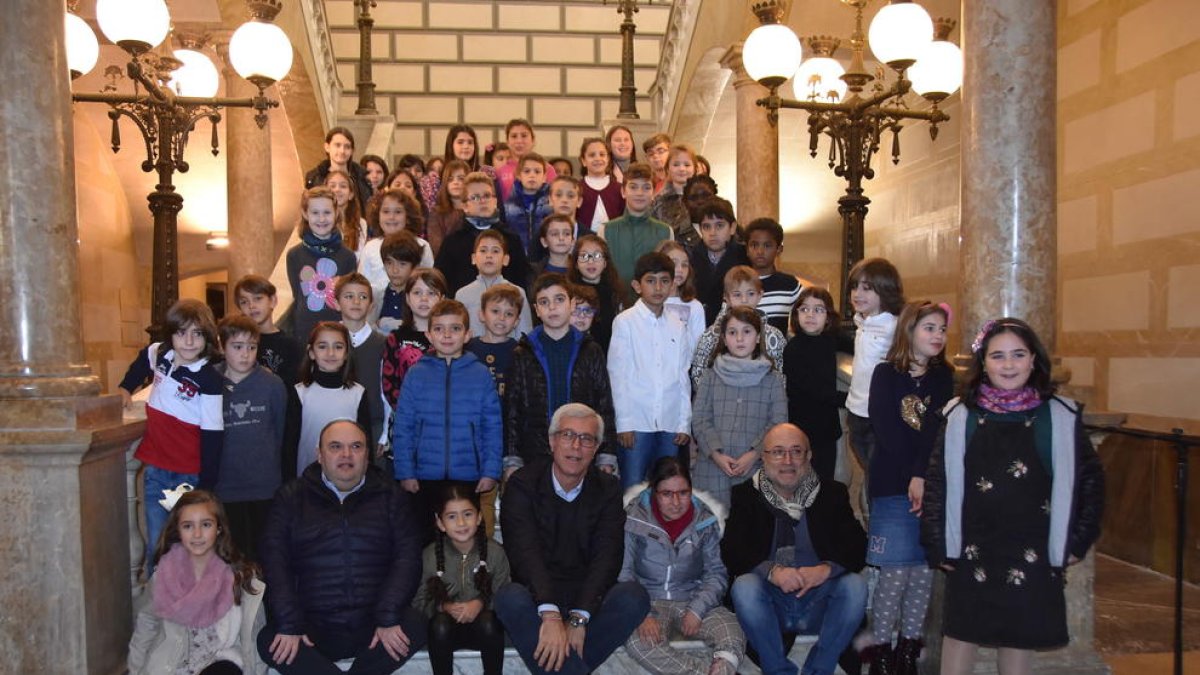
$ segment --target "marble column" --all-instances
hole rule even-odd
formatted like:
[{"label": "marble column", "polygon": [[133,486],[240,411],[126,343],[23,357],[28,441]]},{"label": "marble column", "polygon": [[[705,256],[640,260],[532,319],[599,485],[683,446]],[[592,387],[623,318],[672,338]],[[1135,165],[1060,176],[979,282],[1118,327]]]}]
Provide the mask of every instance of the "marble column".
[{"label": "marble column", "polygon": [[[230,294],[237,280],[247,274],[270,275],[276,261],[273,222],[271,134],[271,120],[261,129],[254,119],[257,112],[251,108],[230,108],[224,109],[227,178],[228,222],[228,277]],[[257,95],[257,87],[239,76],[229,65],[224,70],[227,97],[246,98]],[[225,47],[219,45],[218,50],[225,56]]]},{"label": "marble column", "polygon": [[743,226],[753,220],[762,217],[779,218],[779,141],[778,128],[769,122],[766,109],[757,105],[756,101],[768,95],[768,90],[748,76],[742,65],[742,42],[737,42],[728,49],[721,59],[721,66],[733,71],[733,84],[736,96],[737,196],[736,213]]},{"label": "marble column", "polygon": [[1039,0],[1013,0],[1009,2],[962,2],[962,37],[965,67],[961,112],[961,226],[960,273],[962,316],[962,354],[970,354],[970,345],[979,326],[988,319],[1009,315],[1028,321],[1053,353],[1056,327],[1056,75],[1055,4]]},{"label": "marble column", "polygon": [[122,427],[119,397],[99,397],[99,382],[84,361],[78,290],[72,114],[64,33],[64,3],[41,0],[12,0],[0,25],[0,124],[0,166],[7,168],[0,180],[0,276],[6,287],[0,298],[0,504],[0,568],[4,571],[0,594],[0,653],[4,672],[73,673],[112,673],[122,666],[131,623],[123,451],[134,429]]}]

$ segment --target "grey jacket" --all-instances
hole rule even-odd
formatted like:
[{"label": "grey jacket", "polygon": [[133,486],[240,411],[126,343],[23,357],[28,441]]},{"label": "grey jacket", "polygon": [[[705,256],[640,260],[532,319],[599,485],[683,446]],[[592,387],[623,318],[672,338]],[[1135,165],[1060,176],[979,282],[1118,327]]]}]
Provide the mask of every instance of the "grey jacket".
[{"label": "grey jacket", "polygon": [[645,482],[632,487],[625,492],[626,510],[624,557],[618,582],[636,581],[644,587],[652,600],[688,601],[688,610],[703,619],[709,611],[719,606],[728,586],[728,574],[720,554],[719,544],[723,532],[726,509],[702,492],[693,491],[692,501],[695,512],[693,520],[673,544],[652,513],[651,505],[652,491]]}]

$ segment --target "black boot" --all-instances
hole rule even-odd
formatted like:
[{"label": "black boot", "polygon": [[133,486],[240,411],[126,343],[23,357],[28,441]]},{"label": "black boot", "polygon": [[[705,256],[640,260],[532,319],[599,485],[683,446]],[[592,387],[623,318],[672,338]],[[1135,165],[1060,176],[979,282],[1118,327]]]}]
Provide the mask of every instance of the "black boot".
[{"label": "black boot", "polygon": [[896,671],[894,665],[894,659],[895,655],[891,643],[882,643],[868,647],[861,652],[862,661],[869,664],[868,675],[894,675]]},{"label": "black boot", "polygon": [[918,669],[917,662],[923,647],[923,642],[919,639],[909,639],[901,637],[898,641],[895,652],[895,666],[894,671],[895,675],[918,675]]}]

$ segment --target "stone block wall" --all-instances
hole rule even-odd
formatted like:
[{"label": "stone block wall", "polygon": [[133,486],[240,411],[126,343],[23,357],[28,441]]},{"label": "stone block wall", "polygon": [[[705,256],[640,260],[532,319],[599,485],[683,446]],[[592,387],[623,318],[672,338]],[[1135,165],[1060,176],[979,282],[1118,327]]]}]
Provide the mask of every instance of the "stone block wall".
[{"label": "stone block wall", "polygon": [[[537,151],[547,156],[576,156],[581,139],[596,134],[603,119],[615,117],[619,106],[621,38],[618,30],[622,19],[613,2],[605,5],[596,0],[541,0],[536,2],[507,0],[381,0],[371,14],[375,19],[372,48],[378,110],[397,117],[393,148],[397,155],[410,152],[427,157],[442,152],[447,128],[456,123],[472,124],[483,143],[501,139],[505,122],[516,117],[528,118],[537,129]],[[634,54],[639,114],[650,117],[649,87],[652,82],[671,3],[643,1],[635,18],[637,25]],[[341,114],[352,115],[357,105],[356,81],[359,43],[353,0],[325,0],[343,91]]]}]

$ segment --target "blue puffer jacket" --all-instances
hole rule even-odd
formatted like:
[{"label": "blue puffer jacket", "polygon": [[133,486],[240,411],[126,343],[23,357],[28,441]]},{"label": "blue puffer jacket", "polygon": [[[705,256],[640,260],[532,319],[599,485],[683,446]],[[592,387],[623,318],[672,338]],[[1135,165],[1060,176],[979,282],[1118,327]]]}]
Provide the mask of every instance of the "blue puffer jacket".
[{"label": "blue puffer jacket", "polygon": [[406,374],[397,405],[392,441],[396,479],[477,481],[483,477],[500,478],[503,443],[501,407],[493,379],[488,368],[472,354],[465,353],[449,362],[435,355],[424,355]]},{"label": "blue puffer jacket", "polygon": [[530,261],[541,260],[544,256],[544,249],[541,245],[539,233],[542,220],[553,212],[549,202],[550,183],[544,184],[531,201],[531,208],[526,208],[523,189],[518,181],[514,185],[512,192],[503,204],[504,220],[508,228],[520,238]]}]

